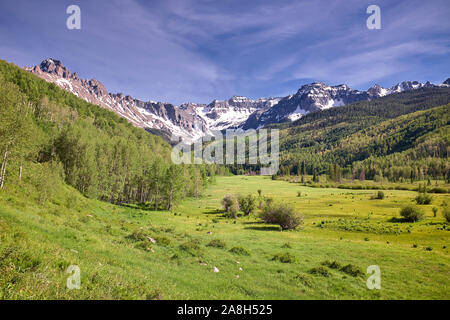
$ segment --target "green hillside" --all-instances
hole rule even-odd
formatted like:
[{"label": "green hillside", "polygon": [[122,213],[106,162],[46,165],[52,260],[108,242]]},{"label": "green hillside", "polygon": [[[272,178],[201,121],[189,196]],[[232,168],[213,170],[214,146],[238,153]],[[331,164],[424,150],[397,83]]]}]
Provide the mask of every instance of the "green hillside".
[{"label": "green hillside", "polygon": [[329,173],[330,166],[338,165],[347,177],[359,177],[361,170],[365,171],[366,178],[373,179],[375,175],[380,174],[393,181],[400,179],[421,179],[426,178],[449,179],[449,167],[448,160],[449,140],[450,88],[432,88],[396,94],[369,102],[362,102],[351,105],[312,113],[291,124],[283,124],[275,127],[281,129],[281,138],[280,147],[282,163],[280,174],[296,174],[300,175]]},{"label": "green hillside", "polygon": [[214,167],[196,166],[177,166],[170,163],[170,146],[159,137],[148,133],[144,130],[136,128],[112,112],[91,104],[11,64],[0,60],[0,151],[2,162],[0,177],[0,187],[8,189],[17,186],[41,190],[41,203],[48,200],[59,184],[66,183],[74,187],[86,196],[114,203],[145,203],[154,208],[171,208],[173,204],[185,197],[199,195],[215,172]]}]

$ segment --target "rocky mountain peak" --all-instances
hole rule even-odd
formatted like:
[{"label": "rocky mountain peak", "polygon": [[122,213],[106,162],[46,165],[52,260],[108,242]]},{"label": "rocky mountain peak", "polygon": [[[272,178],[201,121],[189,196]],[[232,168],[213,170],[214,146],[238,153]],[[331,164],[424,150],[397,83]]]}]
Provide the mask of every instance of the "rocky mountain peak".
[{"label": "rocky mountain peak", "polygon": [[371,97],[381,97],[386,95],[388,91],[384,88],[379,85],[380,84],[375,84],[375,85],[368,89],[367,92]]},{"label": "rocky mountain peak", "polygon": [[[407,81],[399,83],[388,89],[384,88],[377,84],[365,91],[354,90],[345,84],[331,86],[319,81],[302,85],[297,92],[286,97],[264,98],[254,100],[244,96],[236,95],[226,100],[213,100],[210,104],[186,103],[179,106],[168,103],[150,101],[145,102],[121,93],[109,93],[103,84],[97,79],[79,79],[77,74],[66,68],[60,60],[49,58],[32,68],[25,68],[30,72],[48,81],[56,84],[60,87],[89,102],[111,110],[138,127],[142,127],[154,133],[161,133],[165,138],[174,135],[181,136],[187,142],[195,140],[205,135],[211,134],[212,130],[221,130],[232,128],[254,129],[263,127],[269,124],[287,121],[294,121],[311,112],[341,106],[363,100],[370,100],[393,93],[428,87],[438,87],[429,82]],[[450,86],[449,78],[440,86]]]},{"label": "rocky mountain peak", "polygon": [[62,63],[61,61],[54,59],[49,58],[41,62],[41,63],[39,67],[41,71],[46,72],[52,74],[52,73],[57,75],[61,77],[67,78],[71,76],[72,74]]}]

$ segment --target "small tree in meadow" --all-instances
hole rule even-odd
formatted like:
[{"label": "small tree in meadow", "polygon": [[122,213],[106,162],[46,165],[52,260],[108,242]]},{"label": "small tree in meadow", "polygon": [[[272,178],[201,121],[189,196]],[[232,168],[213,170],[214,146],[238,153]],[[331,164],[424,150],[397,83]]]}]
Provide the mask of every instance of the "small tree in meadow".
[{"label": "small tree in meadow", "polygon": [[434,217],[438,216],[437,215],[438,209],[437,207],[433,207],[432,209]]},{"label": "small tree in meadow", "polygon": [[450,206],[446,205],[445,205],[442,210],[442,214],[446,220],[446,221],[450,223]]},{"label": "small tree in meadow", "polygon": [[239,210],[240,209],[238,199],[233,195],[227,195],[223,198],[222,203],[223,207],[225,211],[225,214],[227,217],[236,218]]},{"label": "small tree in meadow", "polygon": [[274,224],[278,224],[283,230],[287,230],[296,229],[299,225],[303,223],[303,219],[302,215],[295,210],[295,208],[286,204],[278,203],[271,203],[265,206],[261,212],[260,217],[265,223]]},{"label": "small tree in meadow", "polygon": [[414,205],[407,205],[401,209],[400,214],[406,220],[411,222],[415,222],[420,220],[423,219],[424,215],[424,212],[418,207]]},{"label": "small tree in meadow", "polygon": [[430,204],[432,201],[432,196],[426,193],[419,193],[419,194],[415,199],[417,204],[422,205]]},{"label": "small tree in meadow", "polygon": [[376,195],[372,196],[371,199],[377,199],[381,200],[385,198],[385,196],[384,192],[380,190],[381,191],[378,191]]},{"label": "small tree in meadow", "polygon": [[255,211],[256,209],[256,199],[253,195],[249,194],[246,196],[239,196],[238,200],[240,209],[244,214],[246,216]]}]

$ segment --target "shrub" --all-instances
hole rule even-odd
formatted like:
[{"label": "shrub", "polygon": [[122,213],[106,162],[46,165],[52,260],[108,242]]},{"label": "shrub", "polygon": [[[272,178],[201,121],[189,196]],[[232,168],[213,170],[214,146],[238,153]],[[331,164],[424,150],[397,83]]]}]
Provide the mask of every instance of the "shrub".
[{"label": "shrub", "polygon": [[266,197],[264,197],[264,199],[265,205],[270,206],[272,203],[273,205],[274,199],[272,197],[268,196]]},{"label": "shrub", "polygon": [[229,252],[240,255],[250,256],[250,252],[246,249],[242,247],[234,247],[230,249]]},{"label": "shrub", "polygon": [[320,275],[325,277],[329,277],[330,275],[329,271],[325,268],[321,266],[320,267],[316,267],[309,270],[308,272],[311,274],[316,275]]},{"label": "shrub", "polygon": [[351,276],[355,277],[364,275],[364,274],[360,269],[360,268],[351,264],[348,264],[339,270]]},{"label": "shrub", "polygon": [[179,248],[183,251],[185,251],[194,256],[196,256],[200,250],[200,246],[198,241],[192,240],[191,240],[184,243],[180,244]]},{"label": "shrub", "polygon": [[446,193],[450,191],[450,190],[447,189],[442,187],[435,187],[430,190],[429,191],[429,192],[436,193]]},{"label": "shrub", "polygon": [[143,241],[148,241],[148,236],[143,230],[137,229],[138,230],[134,230],[130,235],[126,236],[126,238],[136,242]]},{"label": "shrub", "polygon": [[437,216],[438,208],[437,207],[433,207],[432,209],[433,213],[433,216],[436,217]]},{"label": "shrub", "polygon": [[271,205],[273,202],[273,198],[269,196],[265,196],[261,199],[260,197],[259,201],[258,208],[261,209],[265,206]]},{"label": "shrub", "polygon": [[430,204],[432,201],[432,196],[426,193],[420,193],[415,199],[417,203],[418,204],[422,205]]},{"label": "shrub", "polygon": [[385,198],[385,195],[383,191],[378,191],[377,194],[376,199],[380,199],[381,200]]},{"label": "shrub", "polygon": [[240,209],[244,214],[246,216],[255,211],[256,209],[256,198],[250,194],[246,195],[248,196],[239,196],[238,200]]},{"label": "shrub", "polygon": [[294,276],[294,280],[296,280],[300,282],[306,286],[311,287],[313,284],[308,275],[300,273],[298,273]]},{"label": "shrub", "polygon": [[141,249],[147,251],[152,251],[151,244],[151,243],[145,241],[141,241],[136,243],[135,248]]},{"label": "shrub", "polygon": [[278,224],[284,230],[288,230],[295,229],[303,222],[303,218],[293,207],[286,204],[274,204],[270,204],[265,206],[260,216],[260,217],[265,223],[274,224]]},{"label": "shrub", "polygon": [[273,255],[272,261],[279,261],[283,263],[294,263],[296,260],[295,256],[291,254],[288,252],[280,254]]},{"label": "shrub", "polygon": [[156,243],[159,245],[164,246],[170,246],[172,243],[171,239],[165,236],[155,236]]},{"label": "shrub", "polygon": [[221,240],[217,239],[213,239],[215,240],[211,240],[207,245],[208,247],[225,248],[226,246],[225,242]]},{"label": "shrub", "polygon": [[450,208],[447,204],[446,206],[444,206],[442,210],[442,214],[446,220],[446,221],[450,223]]},{"label": "shrub", "polygon": [[332,269],[340,269],[342,267],[340,263],[336,261],[331,262],[327,260],[327,261],[322,262],[322,265],[326,266]]},{"label": "shrub", "polygon": [[227,195],[223,198],[222,203],[223,207],[225,211],[225,214],[227,217],[236,218],[239,210],[239,203],[235,195]]},{"label": "shrub", "polygon": [[424,215],[424,213],[421,209],[416,206],[412,205],[407,205],[401,209],[400,214],[406,220],[411,222],[415,222],[420,220],[423,219]]}]

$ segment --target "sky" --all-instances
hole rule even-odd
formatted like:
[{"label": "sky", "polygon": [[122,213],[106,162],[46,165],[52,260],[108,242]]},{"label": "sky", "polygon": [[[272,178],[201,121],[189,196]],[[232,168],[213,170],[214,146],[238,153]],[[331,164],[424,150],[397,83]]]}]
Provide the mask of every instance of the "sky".
[{"label": "sky", "polygon": [[[446,0],[369,1],[361,0],[324,1],[320,0],[293,1],[269,0],[127,0],[35,0],[0,1],[0,58],[21,66],[35,66],[48,57],[61,60],[63,64],[82,78],[94,78],[102,82],[110,93],[120,92],[145,101],[152,100],[180,104],[185,102],[208,103],[215,99],[227,99],[236,94],[252,98],[285,96],[295,92],[304,84],[319,80],[330,85],[346,84],[355,89],[365,90],[376,83],[388,88],[404,80],[430,81],[438,84],[450,77],[450,2]],[[66,26],[67,6],[77,4],[81,10],[81,30],[69,30]],[[377,4],[381,10],[381,29],[369,30],[366,25],[368,5]]]}]

